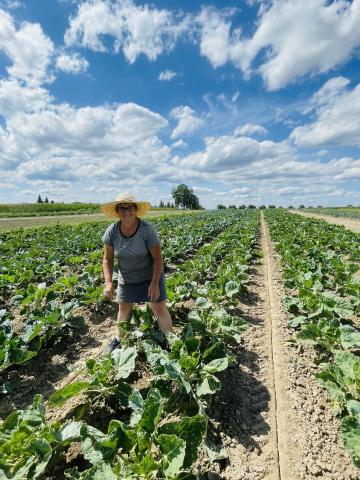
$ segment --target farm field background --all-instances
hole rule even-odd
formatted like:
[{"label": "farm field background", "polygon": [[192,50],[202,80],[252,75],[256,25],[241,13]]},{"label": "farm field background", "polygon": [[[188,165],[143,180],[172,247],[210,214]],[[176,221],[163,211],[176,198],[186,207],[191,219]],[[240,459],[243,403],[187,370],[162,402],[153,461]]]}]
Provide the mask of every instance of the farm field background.
[{"label": "farm field background", "polygon": [[116,307],[102,297],[101,236],[108,222],[91,222],[76,226],[60,225],[0,233],[0,286],[3,305],[0,311],[0,369],[2,373],[1,417],[6,421],[0,426],[0,472],[7,478],[65,478],[99,478],[176,478],[263,479],[280,477],[288,479],[315,478],[349,479],[358,477],[360,462],[359,372],[360,236],[339,226],[274,209],[263,213],[257,210],[211,212],[151,219],[162,238],[167,278],[168,297],[175,328],[167,351],[147,309],[135,308],[131,326],[122,324],[122,347],[109,356],[103,354],[104,347],[116,331]]},{"label": "farm field background", "polygon": [[360,207],[340,207],[332,208],[328,207],[325,207],[321,208],[309,208],[305,210],[314,213],[338,217],[344,217],[352,219],[359,219],[360,221]]},{"label": "farm field background", "polygon": [[[73,214],[70,212],[63,215],[53,215],[49,216],[43,215],[39,216],[19,217],[6,217],[0,218],[0,233],[14,229],[23,228],[31,228],[37,226],[41,226],[63,224],[75,225],[92,221],[98,221],[102,222],[106,221],[106,217],[101,213],[83,213]],[[157,217],[163,215],[184,215],[193,212],[175,209],[160,209],[152,209],[147,213],[147,217]]]}]

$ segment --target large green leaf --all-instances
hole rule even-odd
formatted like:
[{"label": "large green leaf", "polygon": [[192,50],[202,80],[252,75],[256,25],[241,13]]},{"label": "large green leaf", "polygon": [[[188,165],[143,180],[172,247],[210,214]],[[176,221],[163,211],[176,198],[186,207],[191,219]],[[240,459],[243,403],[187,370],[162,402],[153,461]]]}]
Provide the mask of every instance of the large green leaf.
[{"label": "large green leaf", "polygon": [[220,358],[212,360],[212,361],[207,364],[204,365],[203,370],[206,372],[211,374],[219,372],[225,370],[228,366],[228,359],[229,358],[225,357],[224,358]]},{"label": "large green leaf", "polygon": [[151,389],[148,394],[146,399],[144,402],[144,406],[142,415],[138,423],[138,426],[144,429],[147,433],[152,434],[154,431],[160,419],[163,410],[162,399],[160,393],[157,389]]},{"label": "large green leaf", "polygon": [[129,347],[130,348],[116,349],[111,354],[112,363],[115,369],[115,376],[116,380],[128,378],[129,375],[134,371],[135,367],[135,363],[137,352],[135,348]]},{"label": "large green leaf", "polygon": [[167,423],[160,427],[159,432],[166,434],[173,434],[186,441],[186,452],[184,462],[184,468],[190,467],[197,458],[198,449],[202,442],[206,431],[206,420],[204,416],[200,415],[196,415],[192,417],[185,417],[178,421]]},{"label": "large green leaf", "polygon": [[356,417],[349,416],[342,419],[342,434],[344,442],[345,447],[347,451],[351,457],[356,466],[360,468],[360,420]]},{"label": "large green leaf", "polygon": [[183,464],[185,456],[185,450],[186,446],[185,441],[181,439],[175,435],[170,435],[162,434],[157,437],[157,441],[163,454],[164,472],[167,479],[172,479],[181,471]]},{"label": "large green leaf", "polygon": [[49,401],[49,406],[61,406],[66,403],[67,400],[77,395],[83,391],[90,387],[91,383],[84,381],[79,381],[70,384],[57,391],[50,396]]},{"label": "large green leaf", "polygon": [[215,376],[208,374],[207,374],[198,385],[196,391],[197,396],[202,396],[206,395],[213,394],[218,390],[221,388],[221,383]]}]

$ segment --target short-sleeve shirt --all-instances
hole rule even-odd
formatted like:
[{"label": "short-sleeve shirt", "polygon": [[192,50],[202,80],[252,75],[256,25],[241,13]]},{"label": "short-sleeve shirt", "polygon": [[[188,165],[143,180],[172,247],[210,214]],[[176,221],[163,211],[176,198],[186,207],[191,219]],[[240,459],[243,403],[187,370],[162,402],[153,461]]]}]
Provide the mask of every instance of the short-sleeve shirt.
[{"label": "short-sleeve shirt", "polygon": [[125,237],[121,234],[120,227],[120,221],[112,224],[107,228],[102,238],[104,243],[113,247],[115,256],[117,257],[119,269],[119,284],[129,283],[130,284],[140,283],[144,281],[152,279],[153,269],[153,259],[149,249],[160,244],[159,237],[154,227],[150,223],[140,219],[136,232],[131,237]]}]

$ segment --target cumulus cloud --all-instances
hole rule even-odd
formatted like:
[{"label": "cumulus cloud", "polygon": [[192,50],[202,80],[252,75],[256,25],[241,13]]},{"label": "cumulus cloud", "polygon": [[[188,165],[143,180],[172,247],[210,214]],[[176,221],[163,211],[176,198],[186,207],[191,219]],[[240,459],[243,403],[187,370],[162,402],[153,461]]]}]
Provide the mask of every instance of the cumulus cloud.
[{"label": "cumulus cloud", "polygon": [[[268,89],[277,90],[306,75],[326,72],[349,60],[360,46],[360,0],[349,2],[345,0],[330,2],[323,0],[313,0],[309,2],[302,2],[298,0],[279,0],[268,5],[262,4],[259,9],[259,17],[254,34],[246,39],[240,28],[231,29],[232,25],[228,12],[205,8],[198,19],[202,31],[200,47],[202,55],[206,56],[215,69],[230,61],[248,77],[256,71],[261,74]],[[253,63],[262,52],[259,67],[253,67]]]},{"label": "cumulus cloud", "polygon": [[237,127],[234,132],[234,137],[242,136],[266,135],[268,133],[267,129],[266,129],[260,125],[253,124],[249,123],[248,123],[241,127]]},{"label": "cumulus cloud", "polygon": [[11,15],[0,9],[0,49],[8,56],[12,63],[12,65],[6,68],[10,77],[25,81],[28,85],[33,86],[40,85],[45,82],[52,82],[52,78],[49,72],[49,68],[54,49],[53,43],[44,33],[39,24],[24,22],[17,28]]},{"label": "cumulus cloud", "polygon": [[[155,163],[163,161],[169,154],[170,148],[164,145],[157,137],[158,132],[167,125],[167,120],[160,115],[144,107],[131,103],[106,106],[75,108],[67,104],[57,104],[47,91],[39,87],[24,87],[16,80],[0,81],[0,113],[5,119],[5,126],[0,128],[0,164],[3,170],[12,170],[20,164],[19,174],[30,179],[58,178],[70,180],[77,177],[80,171],[88,177],[105,175],[110,175],[118,179],[122,174],[123,169],[131,170],[138,176],[142,170],[154,168]],[[55,168],[58,163],[62,168]]]},{"label": "cumulus cloud", "polygon": [[328,81],[314,95],[307,108],[305,109],[306,113],[315,112],[316,118],[314,122],[297,127],[290,133],[290,139],[297,145],[303,147],[344,146],[360,146],[360,127],[359,123],[360,113],[360,83],[352,89],[348,87],[349,81],[343,77],[336,77]]},{"label": "cumulus cloud", "polygon": [[232,11],[219,11],[213,8],[205,7],[207,8],[203,8],[197,19],[202,28],[200,43],[200,51],[202,55],[208,58],[214,68],[222,66],[229,60],[230,34],[231,24],[228,19]]},{"label": "cumulus cloud", "polygon": [[186,136],[192,134],[196,130],[200,128],[204,123],[202,119],[198,117],[193,109],[188,106],[180,106],[171,110],[170,117],[176,120],[178,120],[178,124],[171,134],[172,140],[181,136]]},{"label": "cumulus cloud", "polygon": [[169,81],[173,79],[177,74],[174,72],[170,70],[165,70],[160,73],[158,79],[161,81]]},{"label": "cumulus cloud", "polygon": [[202,151],[191,154],[184,158],[175,157],[175,164],[179,166],[207,172],[221,172],[227,170],[236,170],[259,161],[271,162],[275,160],[284,162],[285,163],[294,156],[294,151],[290,145],[285,142],[279,143],[268,141],[259,142],[254,139],[247,137],[236,137],[228,135],[205,138],[205,147]]},{"label": "cumulus cloud", "polygon": [[104,41],[105,36],[113,37],[113,48],[116,53],[122,50],[125,57],[130,63],[134,63],[139,54],[145,54],[149,60],[155,60],[161,53],[169,51],[174,48],[177,38],[189,27],[187,18],[180,20],[170,11],[157,9],[148,5],[137,5],[131,0],[89,0],[84,2],[79,6],[76,16],[71,19],[69,27],[65,34],[65,44],[70,45],[79,45],[97,51],[104,52],[109,50]]},{"label": "cumulus cloud", "polygon": [[78,54],[74,54],[70,55],[63,53],[57,57],[56,61],[56,65],[57,69],[63,71],[67,73],[77,74],[85,72],[89,67],[89,62]]}]

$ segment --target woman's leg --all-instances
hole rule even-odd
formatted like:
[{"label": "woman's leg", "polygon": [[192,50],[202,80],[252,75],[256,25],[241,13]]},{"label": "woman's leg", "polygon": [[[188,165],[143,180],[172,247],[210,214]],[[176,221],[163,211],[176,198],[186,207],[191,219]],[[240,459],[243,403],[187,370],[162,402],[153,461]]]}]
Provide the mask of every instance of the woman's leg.
[{"label": "woman's leg", "polygon": [[165,336],[167,332],[172,330],[172,320],[166,305],[166,304],[165,300],[160,302],[151,302],[150,304],[153,312],[157,319],[159,326],[160,330],[162,331]]},{"label": "woman's leg", "polygon": [[121,322],[128,321],[131,315],[133,305],[132,303],[120,302],[119,301],[119,305],[118,318],[117,319],[119,323]]}]

